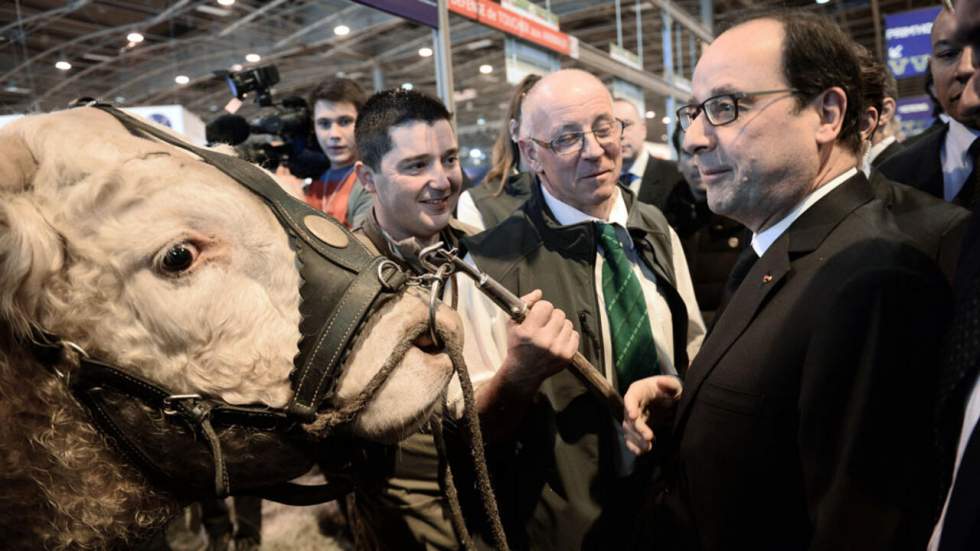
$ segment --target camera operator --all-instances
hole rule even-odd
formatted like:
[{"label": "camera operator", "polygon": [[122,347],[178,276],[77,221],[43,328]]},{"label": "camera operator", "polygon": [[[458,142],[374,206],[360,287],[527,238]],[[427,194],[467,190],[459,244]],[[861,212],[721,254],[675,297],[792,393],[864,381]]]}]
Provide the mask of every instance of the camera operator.
[{"label": "camera operator", "polygon": [[330,161],[330,167],[317,179],[308,185],[291,174],[286,166],[280,165],[275,172],[280,181],[290,192],[306,201],[310,205],[330,215],[351,228],[359,226],[362,219],[371,211],[372,198],[357,180],[353,167],[358,158],[354,142],[354,129],[358,114],[366,99],[365,91],[355,82],[349,79],[340,78],[325,80],[317,85],[310,97],[310,102],[313,106],[313,116],[314,130],[319,146]]}]

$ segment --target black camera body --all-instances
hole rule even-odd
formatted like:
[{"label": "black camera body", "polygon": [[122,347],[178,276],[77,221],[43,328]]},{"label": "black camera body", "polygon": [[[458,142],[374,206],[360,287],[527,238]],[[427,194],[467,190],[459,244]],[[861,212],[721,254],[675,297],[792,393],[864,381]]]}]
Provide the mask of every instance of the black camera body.
[{"label": "black camera body", "polygon": [[279,71],[273,64],[237,72],[221,71],[214,73],[225,80],[233,96],[241,100],[253,94],[256,102],[262,109],[258,116],[249,121],[237,115],[222,115],[207,125],[207,138],[210,143],[224,143],[235,146],[241,157],[274,172],[283,163],[293,175],[302,178],[318,178],[329,166],[329,162],[316,143],[312,130],[312,113],[307,101],[300,97],[288,97],[278,104],[273,101],[272,86],[279,82]]}]

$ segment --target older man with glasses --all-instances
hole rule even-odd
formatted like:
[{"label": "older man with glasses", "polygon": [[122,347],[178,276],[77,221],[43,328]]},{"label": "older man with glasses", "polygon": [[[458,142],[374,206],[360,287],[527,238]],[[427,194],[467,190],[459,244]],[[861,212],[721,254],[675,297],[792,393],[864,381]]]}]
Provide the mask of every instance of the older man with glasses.
[{"label": "older man with glasses", "polygon": [[[924,549],[940,500],[932,421],[940,345],[951,302],[947,283],[933,262],[897,229],[891,214],[856,167],[861,143],[860,117],[863,112],[859,65],[853,42],[832,21],[803,10],[754,16],[719,35],[699,60],[692,79],[694,102],[677,112],[685,131],[684,148],[695,156],[712,211],[739,221],[753,232],[751,247],[732,273],[736,290],[689,369],[668,440],[651,444],[668,456],[650,524],[649,548],[715,550],[801,550],[805,549],[918,550]],[[650,412],[649,402],[663,393],[655,381],[639,380],[626,392],[627,407]],[[631,433],[654,436],[641,413]],[[650,449],[650,440],[630,443],[635,448]]]},{"label": "older man with glasses", "polygon": [[[674,391],[705,334],[681,245],[658,209],[640,202],[617,184],[622,164],[621,143],[624,123],[614,117],[612,97],[597,78],[580,70],[563,70],[544,77],[525,98],[519,146],[534,176],[531,199],[499,226],[466,242],[471,261],[525,300],[542,300],[562,311],[578,337],[578,350],[622,392],[636,379],[650,377]],[[647,457],[637,461],[627,452],[620,422],[561,362],[543,369],[532,361],[510,362],[505,356],[519,341],[533,342],[537,335],[516,332],[507,316],[470,284],[460,283],[460,311],[467,329],[466,360],[477,389],[477,402],[490,443],[488,452],[502,518],[512,545],[521,549],[623,548],[638,520],[635,512],[651,476],[652,462]]]}]

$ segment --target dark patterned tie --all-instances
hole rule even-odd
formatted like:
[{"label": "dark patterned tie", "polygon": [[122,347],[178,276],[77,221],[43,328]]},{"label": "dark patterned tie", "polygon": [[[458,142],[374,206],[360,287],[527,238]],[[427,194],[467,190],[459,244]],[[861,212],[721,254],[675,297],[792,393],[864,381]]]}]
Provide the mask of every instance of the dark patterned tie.
[{"label": "dark patterned tie", "polygon": [[596,223],[596,228],[604,259],[602,270],[602,288],[613,349],[613,360],[617,375],[619,391],[624,394],[631,383],[638,379],[659,373],[657,353],[652,334],[646,303],[640,283],[612,224]]}]

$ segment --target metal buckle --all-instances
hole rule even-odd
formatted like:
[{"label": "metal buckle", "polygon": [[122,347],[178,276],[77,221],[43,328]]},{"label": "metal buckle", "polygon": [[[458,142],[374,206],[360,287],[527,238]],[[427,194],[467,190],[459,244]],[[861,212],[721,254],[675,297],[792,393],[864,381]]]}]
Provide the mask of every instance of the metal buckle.
[{"label": "metal buckle", "polygon": [[436,330],[436,315],[441,294],[446,281],[452,274],[454,270],[452,265],[448,263],[439,266],[434,275],[433,282],[430,291],[429,299],[428,328],[430,337],[434,344],[437,348],[441,348],[445,345],[441,340]]},{"label": "metal buckle", "polygon": [[[394,262],[389,259],[384,259],[378,263],[377,270],[377,276],[379,281],[386,290],[393,292],[398,290],[390,282],[389,280],[392,276],[401,272],[401,268]],[[386,266],[390,266],[391,271],[391,275],[385,276],[384,270]]]},{"label": "metal buckle", "polygon": [[180,413],[172,407],[173,403],[178,401],[201,400],[202,396],[198,394],[176,394],[165,397],[162,402],[162,410],[164,414],[170,416]]}]

